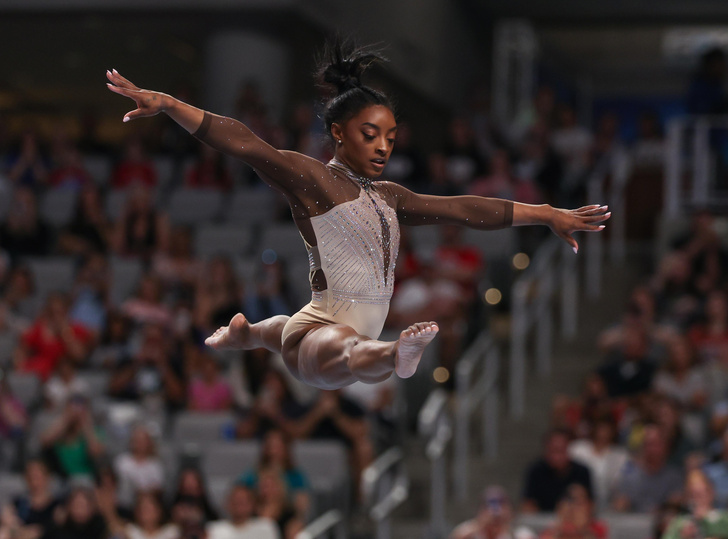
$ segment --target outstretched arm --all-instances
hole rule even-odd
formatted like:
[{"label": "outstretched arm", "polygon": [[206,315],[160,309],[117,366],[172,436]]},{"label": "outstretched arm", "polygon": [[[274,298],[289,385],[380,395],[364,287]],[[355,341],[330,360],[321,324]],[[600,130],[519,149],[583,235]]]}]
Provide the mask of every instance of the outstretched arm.
[{"label": "outstretched arm", "polygon": [[482,230],[493,230],[511,226],[540,225],[549,226],[554,233],[566,241],[576,252],[579,246],[571,234],[577,231],[598,231],[603,229],[604,225],[599,224],[609,219],[610,215],[606,206],[592,205],[573,210],[558,209],[547,205],[531,205],[500,199],[469,195],[465,196],[436,196],[417,194],[393,182],[383,182],[382,185],[396,197],[397,211],[401,222],[406,225],[455,224]]},{"label": "outstretched arm", "polygon": [[324,166],[316,160],[295,152],[277,150],[254,134],[249,128],[237,120],[213,114],[192,106],[163,93],[141,89],[115,71],[107,71],[108,88],[112,91],[136,101],[137,108],[124,116],[124,122],[139,118],[152,116],[164,112],[187,131],[219,151],[242,160],[260,172],[263,179],[270,185],[287,194],[294,194],[310,187],[316,177],[320,176]]}]

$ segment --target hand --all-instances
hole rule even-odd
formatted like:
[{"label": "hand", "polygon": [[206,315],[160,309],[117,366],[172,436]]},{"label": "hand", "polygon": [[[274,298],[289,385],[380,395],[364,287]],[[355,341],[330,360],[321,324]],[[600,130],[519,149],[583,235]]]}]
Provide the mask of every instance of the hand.
[{"label": "hand", "polygon": [[571,234],[578,231],[600,231],[606,226],[597,224],[603,222],[610,218],[612,212],[606,212],[607,206],[592,205],[590,206],[585,206],[575,210],[567,210],[554,208],[552,217],[549,225],[552,231],[558,236],[571,245],[575,253],[578,251],[578,244]]},{"label": "hand", "polygon": [[123,121],[127,122],[133,119],[153,116],[165,110],[168,102],[168,96],[162,93],[141,89],[122,76],[115,70],[111,72],[107,70],[107,77],[111,83],[107,83],[109,90],[132,99],[136,102],[137,109],[129,112],[125,115]]}]

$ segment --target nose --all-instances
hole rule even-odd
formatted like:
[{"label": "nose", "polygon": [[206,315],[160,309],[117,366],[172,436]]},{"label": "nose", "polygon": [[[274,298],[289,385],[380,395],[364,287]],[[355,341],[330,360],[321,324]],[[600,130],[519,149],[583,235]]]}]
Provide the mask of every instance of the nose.
[{"label": "nose", "polygon": [[387,146],[387,142],[385,138],[381,137],[378,142],[378,146],[376,151],[381,155],[386,155],[388,149]]}]

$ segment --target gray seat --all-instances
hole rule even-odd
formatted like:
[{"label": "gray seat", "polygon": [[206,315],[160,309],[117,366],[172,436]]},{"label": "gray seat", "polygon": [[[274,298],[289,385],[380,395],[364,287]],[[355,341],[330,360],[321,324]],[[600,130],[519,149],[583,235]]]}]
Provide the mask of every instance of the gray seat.
[{"label": "gray seat", "polygon": [[77,201],[77,192],[72,189],[61,188],[49,190],[42,196],[40,203],[40,214],[42,218],[50,224],[57,227],[63,227],[70,223],[74,213]]},{"label": "gray seat", "polygon": [[226,211],[226,220],[230,223],[241,225],[248,225],[258,223],[266,223],[270,221],[276,207],[275,194],[268,189],[254,190],[239,190],[234,193]]},{"label": "gray seat", "polygon": [[116,189],[108,192],[106,196],[105,205],[106,214],[112,222],[116,222],[122,215],[125,207],[128,196],[128,192],[126,190]]},{"label": "gray seat", "polygon": [[503,229],[490,231],[484,231],[472,229],[465,229],[463,240],[464,244],[478,247],[487,259],[506,259],[518,252],[519,248],[518,235],[516,229],[511,227]]},{"label": "gray seat", "polygon": [[155,156],[152,160],[154,168],[157,174],[157,191],[163,191],[171,184],[174,178],[174,170],[175,166],[174,159],[168,156]]},{"label": "gray seat", "polygon": [[75,271],[73,258],[65,257],[34,258],[27,259],[28,265],[33,273],[35,286],[35,295],[40,298],[45,298],[51,291],[60,291],[69,292],[73,286]]},{"label": "gray seat", "polygon": [[601,517],[608,526],[610,539],[643,539],[650,536],[654,523],[654,517],[650,514],[606,514]]},{"label": "gray seat", "polygon": [[111,268],[111,283],[110,298],[113,304],[118,306],[133,293],[141,276],[143,270],[142,263],[138,260],[112,257],[110,266]]},{"label": "gray seat", "polygon": [[254,258],[240,258],[235,261],[235,273],[244,286],[250,286],[254,283],[257,269],[259,264],[261,263],[258,257]]},{"label": "gray seat", "polygon": [[167,210],[171,223],[178,225],[194,225],[212,221],[218,217],[222,208],[223,198],[223,194],[217,191],[198,189],[189,189],[184,188],[174,191],[170,197]]},{"label": "gray seat", "polygon": [[207,225],[197,229],[195,236],[195,253],[198,257],[205,258],[217,255],[224,255],[232,257],[243,255],[249,251],[252,237],[252,230],[248,227],[224,225],[219,226],[211,225]]},{"label": "gray seat", "polygon": [[22,495],[27,492],[27,486],[24,478],[22,474],[6,473],[0,473],[0,506],[4,506],[12,501],[14,497]]},{"label": "gray seat", "polygon": [[15,397],[27,408],[31,407],[38,403],[41,396],[41,381],[35,374],[13,371],[7,375],[8,384]]},{"label": "gray seat", "polygon": [[207,445],[202,456],[202,470],[207,478],[223,477],[233,481],[246,471],[257,466],[261,450],[259,442],[252,440],[232,441],[213,442]]},{"label": "gray seat", "polygon": [[12,362],[12,356],[17,344],[18,339],[16,334],[11,331],[6,331],[0,334],[0,368],[7,368]]},{"label": "gray seat", "polygon": [[111,372],[107,370],[90,370],[77,373],[77,378],[84,380],[88,388],[88,397],[92,400],[105,396],[107,391]]},{"label": "gray seat", "polygon": [[312,440],[296,442],[293,447],[293,462],[306,474],[313,490],[314,504],[318,512],[334,507],[339,508],[345,511],[349,508],[350,482],[350,473],[348,455],[345,447],[341,442],[335,441]]},{"label": "gray seat", "polygon": [[527,527],[538,535],[539,535],[545,530],[552,526],[556,520],[556,515],[553,513],[535,513],[533,514],[523,514],[518,517],[517,521],[517,525]]},{"label": "gray seat", "polygon": [[415,226],[407,228],[411,240],[413,251],[426,260],[430,260],[438,246],[441,244],[440,235],[440,230],[439,226]]},{"label": "gray seat", "polygon": [[30,456],[36,456],[40,453],[41,447],[41,438],[43,434],[60,416],[60,412],[40,411],[33,418],[28,434],[26,442],[26,453]]},{"label": "gray seat", "polygon": [[189,443],[196,444],[202,446],[215,441],[224,439],[224,430],[235,423],[235,417],[231,412],[209,413],[204,413],[185,411],[178,414],[175,420],[173,430],[173,438],[175,442],[184,444]]},{"label": "gray seat", "polygon": [[83,166],[97,185],[104,186],[109,183],[112,171],[112,164],[108,157],[102,155],[84,156],[83,162]]},{"label": "gray seat", "polygon": [[227,516],[227,497],[233,482],[232,478],[219,477],[215,477],[207,480],[207,491],[212,507],[222,516]]},{"label": "gray seat", "polygon": [[263,252],[264,250],[271,249],[276,252],[279,257],[285,258],[289,265],[302,260],[306,261],[308,260],[304,243],[298,230],[293,224],[275,224],[264,229],[258,249],[258,252]]}]

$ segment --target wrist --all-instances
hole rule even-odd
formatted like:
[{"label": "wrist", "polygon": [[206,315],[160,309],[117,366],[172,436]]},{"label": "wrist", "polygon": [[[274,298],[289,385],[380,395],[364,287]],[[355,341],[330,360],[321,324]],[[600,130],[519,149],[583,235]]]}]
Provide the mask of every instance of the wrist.
[{"label": "wrist", "polygon": [[554,224],[555,216],[556,212],[554,208],[548,204],[543,204],[538,206],[537,207],[537,213],[539,221],[542,224],[550,227]]}]

